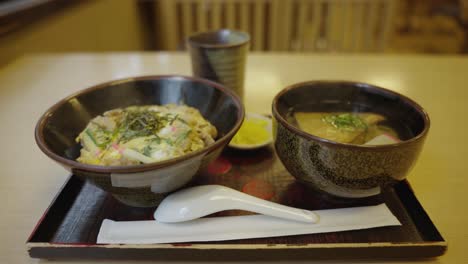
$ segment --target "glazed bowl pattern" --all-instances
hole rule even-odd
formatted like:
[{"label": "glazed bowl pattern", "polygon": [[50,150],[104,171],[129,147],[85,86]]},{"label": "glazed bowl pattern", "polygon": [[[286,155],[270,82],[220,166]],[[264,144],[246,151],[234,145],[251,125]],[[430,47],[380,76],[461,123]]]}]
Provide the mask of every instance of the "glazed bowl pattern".
[{"label": "glazed bowl pattern", "polygon": [[[108,82],[83,90],[60,101],[46,111],[37,124],[35,132],[36,141],[40,149],[48,156],[74,174],[110,193],[116,198],[127,205],[144,207],[155,206],[169,193],[182,187],[192,180],[198,172],[219,155],[240,127],[244,117],[244,109],[240,100],[233,92],[221,85],[207,80],[182,76],[144,76]],[[80,163],[75,160],[79,155],[81,146],[74,140],[92,118],[109,110],[133,105],[170,104],[168,103],[184,104],[198,109],[205,118],[218,129],[218,137],[214,143],[200,150],[192,152],[176,158],[148,164],[125,166],[99,166]]]},{"label": "glazed bowl pattern", "polygon": [[[417,104],[409,98],[391,91],[367,84],[348,82],[317,81],[298,84],[286,88],[275,97],[273,105],[275,148],[280,159],[291,174],[306,185],[333,197],[360,198],[377,195],[386,187],[404,179],[415,163],[422,149],[429,127],[429,119],[427,113]],[[339,112],[343,111],[360,112],[372,111],[394,120],[398,120],[405,123],[413,136],[391,144],[379,145],[359,145],[339,143],[312,135],[303,131],[291,121],[291,110],[296,108],[313,112]]]}]

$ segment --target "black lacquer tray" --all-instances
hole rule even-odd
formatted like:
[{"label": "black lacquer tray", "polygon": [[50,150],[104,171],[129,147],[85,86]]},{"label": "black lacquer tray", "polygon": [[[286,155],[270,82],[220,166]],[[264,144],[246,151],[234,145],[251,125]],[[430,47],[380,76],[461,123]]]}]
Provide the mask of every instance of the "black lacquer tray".
[{"label": "black lacquer tray", "polygon": [[[284,168],[272,149],[267,147],[256,151],[242,151],[226,150],[223,155],[196,178],[192,185],[207,184],[222,184],[262,198],[288,205],[312,210],[374,204],[385,202],[402,224],[402,226],[382,227],[364,230],[282,237],[251,239],[217,242],[140,245],[117,244],[113,245],[97,245],[96,240],[103,219],[122,221],[151,219],[155,208],[136,208],[123,205],[110,195],[94,186],[71,175],[39,222],[27,242],[30,256],[34,258],[61,259],[143,259],[166,260],[272,260],[374,258],[424,258],[442,255],[447,250],[447,244],[418,201],[407,181],[401,182],[378,197],[346,203],[331,200],[309,190],[297,182]],[[247,214],[241,211],[229,211],[216,214],[217,216]]]}]

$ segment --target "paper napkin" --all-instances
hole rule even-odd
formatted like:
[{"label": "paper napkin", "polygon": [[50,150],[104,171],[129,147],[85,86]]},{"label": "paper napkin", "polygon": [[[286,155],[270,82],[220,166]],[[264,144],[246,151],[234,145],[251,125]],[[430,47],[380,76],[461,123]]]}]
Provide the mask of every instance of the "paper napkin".
[{"label": "paper napkin", "polygon": [[143,244],[189,242],[214,241],[231,240],[253,238],[287,236],[305,234],[333,232],[373,228],[377,227],[402,225],[399,221],[391,212],[385,204],[380,205],[339,209],[321,210],[313,211],[321,217],[318,223],[304,223],[262,215],[231,216],[225,217],[208,217],[180,223],[162,223],[155,221],[123,221],[119,222],[105,219],[102,224],[97,240],[97,244]]}]

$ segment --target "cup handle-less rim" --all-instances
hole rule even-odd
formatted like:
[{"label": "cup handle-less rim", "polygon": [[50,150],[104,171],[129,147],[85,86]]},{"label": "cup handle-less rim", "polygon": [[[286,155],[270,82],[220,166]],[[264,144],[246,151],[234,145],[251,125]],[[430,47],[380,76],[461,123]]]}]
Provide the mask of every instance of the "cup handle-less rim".
[{"label": "cup handle-less rim", "polygon": [[[250,43],[250,36],[247,32],[233,30],[229,29],[221,29],[219,30],[213,31],[199,32],[191,35],[186,38],[186,42],[188,46],[198,47],[203,48],[228,48],[239,47],[246,44]],[[218,36],[225,37],[227,35],[232,35],[236,36],[240,39],[236,41],[226,42],[219,41],[217,44],[216,41],[203,41],[201,40],[213,37],[218,38]]]}]

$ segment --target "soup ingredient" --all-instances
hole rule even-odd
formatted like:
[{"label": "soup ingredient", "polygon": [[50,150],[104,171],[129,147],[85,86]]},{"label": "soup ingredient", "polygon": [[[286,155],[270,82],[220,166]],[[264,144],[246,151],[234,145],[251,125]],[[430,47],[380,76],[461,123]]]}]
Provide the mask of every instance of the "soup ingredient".
[{"label": "soup ingredient", "polygon": [[386,134],[383,134],[376,137],[365,143],[365,145],[381,145],[398,143],[399,141],[399,140],[393,137]]},{"label": "soup ingredient", "polygon": [[357,115],[349,113],[344,113],[342,114],[337,114],[327,115],[323,116],[321,120],[327,123],[328,123],[337,129],[344,131],[347,131],[351,132],[359,130],[363,130],[367,129],[367,125],[362,118]]},{"label": "soup ingredient", "polygon": [[252,145],[261,144],[271,139],[271,134],[269,130],[269,123],[265,120],[257,118],[248,118],[244,120],[244,121],[241,127],[232,139],[231,143],[238,145]]},{"label": "soup ingredient", "polygon": [[341,143],[362,144],[381,134],[386,133],[397,138],[397,133],[390,128],[379,124],[386,119],[381,115],[373,113],[352,113],[348,112],[342,113],[305,112],[295,112],[294,117],[296,122],[301,129],[310,134],[323,138]]},{"label": "soup ingredient", "polygon": [[134,165],[155,162],[177,157],[203,148],[213,143],[217,135],[217,129],[207,121],[203,117],[197,109],[184,105],[167,104],[162,106],[157,105],[139,106],[132,106],[122,109],[116,109],[105,112],[102,116],[98,116],[91,120],[87,126],[76,139],[83,147],[77,161],[89,164],[109,166],[124,165]]}]

